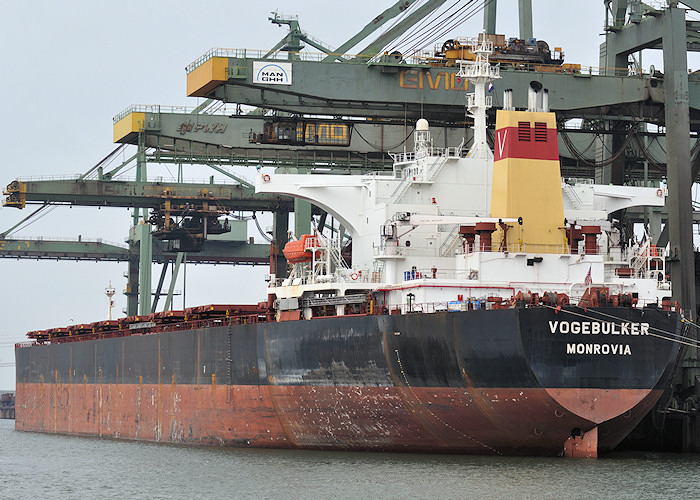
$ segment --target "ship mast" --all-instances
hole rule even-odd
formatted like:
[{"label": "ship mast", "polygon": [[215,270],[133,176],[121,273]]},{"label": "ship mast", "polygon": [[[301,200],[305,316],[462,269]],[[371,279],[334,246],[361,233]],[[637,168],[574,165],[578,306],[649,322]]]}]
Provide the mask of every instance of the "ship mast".
[{"label": "ship mast", "polygon": [[115,294],[115,290],[112,286],[110,280],[108,286],[105,290],[105,295],[107,296],[108,300],[108,312],[107,319],[110,320],[112,319],[112,309],[114,305],[114,300],[113,302],[112,298]]},{"label": "ship mast", "polygon": [[460,61],[460,69],[457,75],[467,79],[474,87],[474,93],[467,93],[467,109],[470,115],[474,120],[474,142],[468,154],[469,158],[476,158],[493,159],[493,153],[486,140],[486,110],[492,107],[492,96],[487,95],[486,85],[491,83],[495,79],[500,78],[500,67],[489,64],[489,57],[493,52],[493,42],[487,39],[485,31],[478,39],[472,41],[470,51],[476,55],[476,62]]}]

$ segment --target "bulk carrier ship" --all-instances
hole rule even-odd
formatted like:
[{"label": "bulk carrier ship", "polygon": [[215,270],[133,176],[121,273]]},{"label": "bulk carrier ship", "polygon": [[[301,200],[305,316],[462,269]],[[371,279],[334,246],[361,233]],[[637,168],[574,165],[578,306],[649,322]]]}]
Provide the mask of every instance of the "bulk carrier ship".
[{"label": "bulk carrier ship", "polygon": [[504,94],[504,109],[496,111],[495,152],[487,144],[486,114],[492,103],[486,86],[500,75],[498,68],[489,64],[490,41],[474,42],[475,61],[461,64],[459,76],[468,80],[475,91],[467,95],[467,111],[475,120],[471,147],[435,148],[425,119],[416,123],[413,151],[394,154],[394,172],[358,176],[259,174],[257,192],[278,193],[307,199],[336,218],[353,237],[350,262],[339,241],[313,230],[288,244],[284,251],[291,268],[288,276],[270,276],[268,301],[248,306],[214,305],[29,333],[30,341],[16,347],[18,430],[178,443],[288,448],[591,457],[614,448],[655,405],[671,385],[683,335],[683,314],[672,301],[663,249],[622,241],[610,214],[630,206],[663,206],[665,189],[598,185],[561,179],[555,115],[547,111],[547,90],[531,83],[528,111],[513,110],[511,90]]}]

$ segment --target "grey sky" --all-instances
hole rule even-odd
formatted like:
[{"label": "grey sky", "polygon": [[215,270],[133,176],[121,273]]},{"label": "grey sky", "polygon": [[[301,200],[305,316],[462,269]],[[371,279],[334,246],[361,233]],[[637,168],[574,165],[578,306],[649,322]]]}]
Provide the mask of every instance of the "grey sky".
[{"label": "grey sky", "polygon": [[[185,97],[186,65],[213,47],[263,49],[271,48],[287,31],[266,20],[271,11],[298,15],[303,30],[336,48],[394,2],[359,0],[351,2],[308,1],[292,3],[273,1],[246,2],[217,0],[204,2],[124,0],[119,2],[77,0],[16,2],[0,1],[0,45],[2,53],[0,97],[5,118],[0,121],[0,185],[4,187],[17,177],[64,176],[85,172],[115,147],[112,143],[112,117],[131,104],[197,105],[199,100]],[[116,314],[123,315],[126,264],[40,261],[0,259],[0,304],[3,320],[0,329],[0,390],[14,388],[14,367],[4,366],[14,361],[13,343],[24,340],[26,331],[106,319],[105,288],[110,280],[116,289]],[[596,66],[604,16],[603,1],[577,1],[533,0],[534,35],[566,51],[566,61]],[[249,303],[264,300],[263,268],[187,266],[187,306],[212,303]],[[59,208],[18,234],[35,237],[94,238],[123,243],[131,223],[127,209]],[[517,0],[499,0],[497,32],[517,37]],[[21,211],[11,208],[0,208],[0,233],[34,210],[31,206]],[[482,14],[478,14],[451,35],[474,36],[481,30]],[[202,179],[211,174],[202,167],[192,167],[184,177]]]}]

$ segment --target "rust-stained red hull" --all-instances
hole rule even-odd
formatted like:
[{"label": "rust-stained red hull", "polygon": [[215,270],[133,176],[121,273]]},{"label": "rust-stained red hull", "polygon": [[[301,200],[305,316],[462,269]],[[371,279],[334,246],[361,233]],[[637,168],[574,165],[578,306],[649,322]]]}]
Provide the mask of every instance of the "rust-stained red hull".
[{"label": "rust-stained red hull", "polygon": [[[189,444],[228,445],[280,448],[439,452],[443,451],[488,454],[559,454],[574,427],[584,432],[595,427],[594,423],[567,410],[542,389],[493,388],[487,391],[437,388],[419,388],[406,391],[393,388],[363,387],[233,386],[201,385],[63,384],[17,384],[17,430]],[[661,391],[648,391],[647,398],[625,413],[626,429],[633,428],[661,396]],[[627,433],[615,433],[616,426],[601,426],[598,449],[611,450]],[[623,389],[613,399],[630,398]],[[575,398],[578,390],[570,389],[567,396]]]}]

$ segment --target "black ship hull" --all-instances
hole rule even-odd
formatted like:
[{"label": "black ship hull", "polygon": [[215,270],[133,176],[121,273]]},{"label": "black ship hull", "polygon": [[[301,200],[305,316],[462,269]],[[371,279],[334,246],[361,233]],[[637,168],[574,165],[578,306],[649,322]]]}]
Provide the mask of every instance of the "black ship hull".
[{"label": "black ship hull", "polygon": [[318,449],[590,456],[614,448],[650,410],[670,383],[678,359],[679,345],[667,337],[682,334],[679,314],[651,308],[526,308],[420,314],[340,317],[188,329],[186,324],[173,326],[172,331],[17,348],[17,429],[22,430],[182,443]]}]

